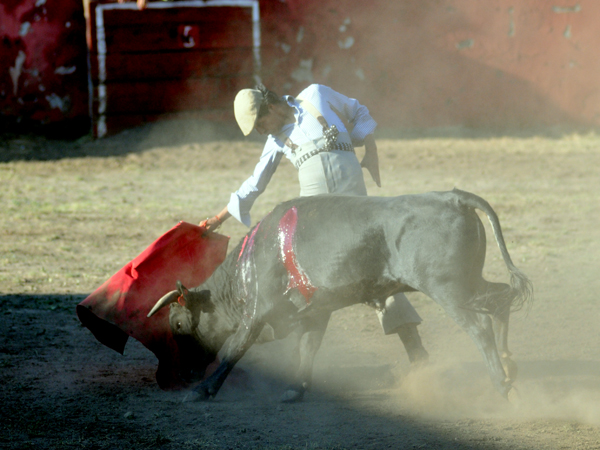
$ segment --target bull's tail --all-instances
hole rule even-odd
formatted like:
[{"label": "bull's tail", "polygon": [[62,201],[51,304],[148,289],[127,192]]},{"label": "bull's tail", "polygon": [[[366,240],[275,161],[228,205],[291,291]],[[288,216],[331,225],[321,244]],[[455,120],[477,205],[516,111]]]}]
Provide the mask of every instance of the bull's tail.
[{"label": "bull's tail", "polygon": [[478,209],[485,213],[489,220],[498,246],[510,275],[510,291],[502,294],[509,298],[510,309],[514,311],[530,306],[533,299],[533,285],[526,275],[514,265],[506,246],[503,235],[498,216],[488,202],[482,198],[474,194],[456,189],[453,192],[459,196],[460,203],[473,209]]}]

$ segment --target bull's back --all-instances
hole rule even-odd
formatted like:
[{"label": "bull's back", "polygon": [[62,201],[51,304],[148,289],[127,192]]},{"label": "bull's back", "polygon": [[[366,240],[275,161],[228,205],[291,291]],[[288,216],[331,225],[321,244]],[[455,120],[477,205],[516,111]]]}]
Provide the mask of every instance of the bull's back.
[{"label": "bull's back", "polygon": [[454,192],[434,192],[423,194],[394,197],[351,197],[330,195],[296,199],[280,205],[271,213],[269,229],[278,231],[281,237],[281,226],[275,223],[293,208],[297,216],[297,223],[292,237],[293,249],[298,265],[316,288],[325,287],[332,290],[341,289],[345,292],[359,292],[364,289],[380,288],[384,290],[397,283],[418,284],[429,275],[423,272],[423,267],[434,268],[437,261],[455,260],[475,240],[480,242],[480,222],[473,210],[461,206],[460,195]]}]

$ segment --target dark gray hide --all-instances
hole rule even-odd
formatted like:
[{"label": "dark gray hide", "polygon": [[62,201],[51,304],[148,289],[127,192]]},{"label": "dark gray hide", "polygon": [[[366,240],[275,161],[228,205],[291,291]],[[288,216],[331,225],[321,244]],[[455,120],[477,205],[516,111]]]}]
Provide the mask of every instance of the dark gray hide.
[{"label": "dark gray hide", "polygon": [[[310,384],[313,360],[320,344],[332,311],[358,303],[382,305],[387,297],[398,292],[421,291],[439,304],[471,337],[482,354],[495,387],[505,397],[509,394],[514,369],[507,346],[509,312],[521,307],[532,298],[532,287],[527,277],[514,266],[506,248],[497,216],[489,204],[476,195],[455,189],[449,192],[436,192],[387,198],[370,197],[322,196],[298,198],[279,205],[257,225],[204,284],[187,292],[184,288],[172,292],[159,301],[151,313],[182,296],[193,313],[188,312],[189,330],[203,349],[198,356],[204,368],[213,361],[228,337],[232,336],[218,369],[187,396],[187,400],[205,400],[215,396],[231,369],[255,341],[266,323],[273,327],[276,338],[281,338],[298,329],[300,360],[296,379],[283,400],[299,400]],[[485,230],[474,209],[479,209],[487,215],[510,276],[510,284],[488,282],[481,277],[486,251]],[[284,265],[283,247],[287,232],[289,243],[290,228],[282,228],[281,220],[294,208],[298,218],[293,240],[293,254],[297,266],[306,276],[304,286],[317,288],[311,296],[297,288],[289,288],[290,274]],[[181,308],[176,304],[171,310],[171,325],[176,327]]]}]

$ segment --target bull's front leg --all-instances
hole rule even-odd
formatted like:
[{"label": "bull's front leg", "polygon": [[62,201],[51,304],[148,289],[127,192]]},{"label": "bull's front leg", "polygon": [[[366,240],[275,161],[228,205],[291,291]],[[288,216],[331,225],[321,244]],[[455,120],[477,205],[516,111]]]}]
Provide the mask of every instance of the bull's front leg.
[{"label": "bull's front leg", "polygon": [[304,319],[301,321],[296,352],[299,353],[299,366],[293,381],[287,388],[280,401],[287,403],[302,401],[305,391],[309,389],[312,379],[312,375],[314,359],[323,339],[331,314],[329,311],[318,316]]},{"label": "bull's front leg", "polygon": [[202,382],[185,396],[183,402],[201,401],[205,401],[215,397],[228,375],[235,365],[252,345],[260,334],[264,326],[264,322],[260,321],[254,321],[249,325],[241,324],[232,337],[219,366],[212,375]]}]

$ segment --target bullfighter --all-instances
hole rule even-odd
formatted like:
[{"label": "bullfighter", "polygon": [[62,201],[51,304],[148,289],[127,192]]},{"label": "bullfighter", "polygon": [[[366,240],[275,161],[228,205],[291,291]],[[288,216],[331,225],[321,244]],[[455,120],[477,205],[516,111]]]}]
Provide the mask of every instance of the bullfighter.
[{"label": "bullfighter", "polygon": [[[284,155],[298,170],[301,197],[328,194],[366,196],[367,192],[361,167],[366,167],[377,185],[381,187],[377,147],[373,134],[377,126],[367,107],[327,86],[312,84],[295,97],[288,95],[281,97],[261,84],[252,89],[244,89],[238,92],[234,101],[234,115],[242,132],[246,137],[254,130],[268,137],[253,174],[231,195],[229,203],[215,216],[200,223],[210,231],[215,230],[226,220],[232,216],[247,226],[251,226],[250,211],[254,202],[265,189]],[[376,311],[385,335],[398,334],[407,352],[411,364],[420,364],[428,361],[428,354],[424,348],[417,329],[422,319],[402,292],[391,297]],[[365,155],[360,163],[357,157],[354,148],[365,145]]]}]

